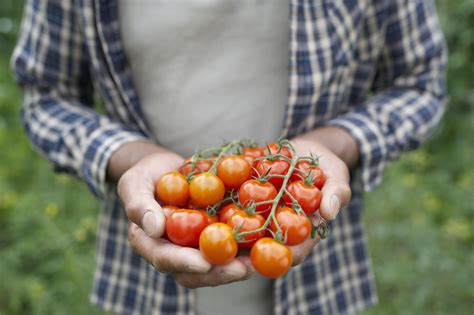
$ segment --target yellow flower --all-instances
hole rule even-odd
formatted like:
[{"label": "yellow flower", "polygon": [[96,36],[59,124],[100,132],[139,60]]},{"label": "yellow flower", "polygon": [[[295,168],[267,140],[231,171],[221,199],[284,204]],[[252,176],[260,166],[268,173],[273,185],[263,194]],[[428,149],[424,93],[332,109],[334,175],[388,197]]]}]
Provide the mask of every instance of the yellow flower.
[{"label": "yellow flower", "polygon": [[55,181],[60,184],[64,184],[68,182],[70,179],[70,175],[64,174],[57,174],[55,177]]},{"label": "yellow flower", "polygon": [[0,195],[0,208],[9,208],[15,205],[17,201],[17,195],[13,192],[7,192],[2,195]]},{"label": "yellow flower", "polygon": [[45,291],[45,289],[42,283],[38,280],[33,280],[32,282],[28,284],[28,288],[27,289],[29,293],[33,299],[38,299],[42,297]]},{"label": "yellow flower", "polygon": [[472,191],[474,185],[472,176],[469,175],[471,174],[465,174],[461,175],[457,181],[457,182],[461,189],[465,190],[466,191]]},{"label": "yellow flower", "polygon": [[87,237],[87,232],[86,230],[82,228],[77,228],[74,233],[74,237],[77,242],[81,243],[85,241]]},{"label": "yellow flower", "polygon": [[410,173],[411,174],[405,174],[402,178],[402,182],[405,186],[410,187],[414,187],[416,185],[416,181],[417,179],[415,175]]},{"label": "yellow flower", "polygon": [[430,162],[430,156],[423,150],[419,150],[409,155],[409,160],[418,167],[421,168],[423,168],[427,166]]},{"label": "yellow flower", "polygon": [[464,239],[468,239],[470,235],[471,231],[469,223],[467,219],[461,218],[449,218],[443,227],[446,233],[451,235],[457,238]]},{"label": "yellow flower", "polygon": [[44,210],[45,214],[49,217],[51,218],[55,218],[57,215],[59,211],[59,208],[57,204],[53,203],[48,203]]},{"label": "yellow flower", "polygon": [[431,192],[426,192],[428,193],[423,194],[422,198],[422,202],[425,208],[428,210],[435,212],[440,209],[441,209],[442,203],[441,199],[438,196]]}]

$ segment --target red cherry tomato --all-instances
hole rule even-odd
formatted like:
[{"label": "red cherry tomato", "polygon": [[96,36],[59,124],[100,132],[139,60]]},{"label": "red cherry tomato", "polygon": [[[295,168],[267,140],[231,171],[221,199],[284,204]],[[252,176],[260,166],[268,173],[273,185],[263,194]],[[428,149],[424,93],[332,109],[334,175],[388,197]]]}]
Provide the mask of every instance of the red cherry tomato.
[{"label": "red cherry tomato", "polygon": [[225,223],[227,223],[228,219],[235,213],[242,210],[242,209],[235,204],[231,203],[230,203],[221,208],[218,212],[219,221]]},{"label": "red cherry tomato", "polygon": [[306,160],[302,160],[297,162],[297,163],[290,179],[291,181],[304,180],[308,175],[311,171],[311,180],[318,189],[322,189],[326,179],[324,174],[320,167],[316,165],[313,165],[310,161]]},{"label": "red cherry tomato", "polygon": [[240,156],[226,156],[219,162],[217,170],[217,176],[222,180],[224,184],[227,189],[238,189],[242,183],[251,178],[252,170],[251,165],[246,161],[244,157]]},{"label": "red cherry tomato", "polygon": [[199,247],[202,254],[208,262],[214,265],[223,265],[229,263],[237,255],[238,249],[238,245],[234,238],[232,228],[226,224],[222,223],[215,223],[206,227],[202,232],[199,238]]},{"label": "red cherry tomato", "polygon": [[193,163],[191,163],[191,158],[187,158],[184,162],[182,166],[180,167],[179,172],[186,176],[190,175],[192,173],[193,175],[197,175],[208,171],[213,165],[213,161],[209,160],[203,160],[197,161],[193,166]]},{"label": "red cherry tomato", "polygon": [[219,222],[218,217],[217,215],[211,215],[205,210],[198,210],[201,211],[205,214],[208,219],[209,224],[211,224]]},{"label": "red cherry tomato", "polygon": [[213,205],[223,199],[225,192],[225,187],[221,179],[212,173],[206,172],[195,176],[190,182],[189,191],[192,203],[200,207],[205,207]]},{"label": "red cherry tomato", "polygon": [[[297,214],[293,209],[286,207],[281,207],[276,210],[275,216],[276,219],[283,235],[286,239],[286,245],[295,245],[299,244],[303,242],[310,236],[311,232],[311,223],[307,216],[303,214]],[[274,232],[277,233],[277,228],[273,220],[270,225],[270,229]]]},{"label": "red cherry tomato", "polygon": [[278,143],[269,143],[263,150],[264,154],[267,155],[271,155],[273,156],[279,154],[283,155],[289,158],[292,158],[292,153],[289,148],[280,146]]},{"label": "red cherry tomato", "polygon": [[[259,214],[248,215],[245,211],[241,210],[232,215],[228,220],[227,223],[234,231],[243,232],[247,232],[255,230],[260,228],[264,225],[265,221],[264,217]],[[250,248],[256,241],[264,236],[265,230],[249,234],[244,236],[241,242],[239,242],[239,247],[246,248]]]},{"label": "red cherry tomato", "polygon": [[189,185],[185,177],[181,174],[177,172],[171,172],[164,175],[160,178],[156,184],[155,191],[156,197],[164,204],[182,207],[185,206],[189,198]]},{"label": "red cherry tomato", "polygon": [[[162,207],[162,210],[164,214],[166,219],[170,216],[173,211],[180,209],[174,206],[166,205]],[[166,229],[166,227],[165,230],[162,236],[162,238],[170,240],[169,239],[167,235]]]},{"label": "red cherry tomato", "polygon": [[[287,190],[289,194],[294,197],[304,212],[309,215],[313,213],[318,210],[321,202],[322,194],[320,190],[316,187],[312,185],[308,185],[300,180],[292,182],[287,186]],[[293,204],[292,199],[288,194],[285,194],[284,199],[285,205],[291,208]]]},{"label": "red cherry tomato", "polygon": [[268,173],[270,177],[268,181],[274,185],[278,190],[282,186],[284,179],[283,177],[271,176],[274,175],[278,175],[282,176],[286,175],[290,167],[290,163],[282,159],[271,160],[266,159],[260,160],[257,164],[256,169],[259,175],[262,176]]},{"label": "red cherry tomato", "polygon": [[243,149],[243,155],[244,157],[251,166],[255,167],[256,163],[255,159],[263,157],[264,155],[262,148],[258,147],[247,147]]},{"label": "red cherry tomato", "polygon": [[185,209],[179,209],[172,212],[167,219],[166,224],[166,232],[169,240],[175,244],[188,247],[193,247],[197,248],[199,245],[199,236],[204,228],[209,225],[209,219],[202,211]]},{"label": "red cherry tomato", "polygon": [[279,243],[273,239],[265,237],[258,240],[253,246],[250,253],[250,256],[252,264],[257,271],[264,276],[270,278],[277,278],[288,272],[292,264],[292,254],[289,248],[285,245]]},{"label": "red cherry tomato", "polygon": [[[278,192],[275,187],[270,182],[262,183],[256,180],[248,180],[242,184],[239,190],[239,200],[243,207],[247,207],[251,202],[255,203],[269,201],[273,200],[277,196]],[[256,206],[256,212],[265,212],[270,210],[272,205],[270,203],[266,204],[263,204]]]}]

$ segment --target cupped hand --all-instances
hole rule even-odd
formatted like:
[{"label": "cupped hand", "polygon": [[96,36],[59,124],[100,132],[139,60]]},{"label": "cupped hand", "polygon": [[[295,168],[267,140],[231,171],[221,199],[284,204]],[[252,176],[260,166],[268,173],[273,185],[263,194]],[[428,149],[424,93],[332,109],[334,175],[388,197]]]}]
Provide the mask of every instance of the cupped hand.
[{"label": "cupped hand", "polygon": [[[327,144],[324,144],[313,137],[297,137],[292,142],[298,156],[308,156],[311,154],[319,156],[319,165],[326,177],[326,181],[322,189],[322,197],[320,210],[314,213],[310,218],[316,226],[320,221],[321,217],[326,220],[334,220],[338,214],[341,208],[348,204],[351,197],[351,191],[349,183],[350,179],[348,166],[334,151],[329,148]],[[293,265],[297,265],[303,262],[306,257],[318,242],[320,238],[317,236],[313,239],[308,239],[304,242],[295,246],[290,246],[293,256]]]},{"label": "cupped hand", "polygon": [[[212,266],[204,258],[198,249],[179,246],[161,238],[165,229],[166,219],[161,207],[154,197],[155,184],[158,179],[167,172],[176,171],[183,162],[183,158],[176,154],[160,148],[156,150],[150,149],[150,144],[132,144],[119,149],[111,159],[110,163],[115,163],[115,165],[109,165],[109,171],[119,178],[117,185],[117,190],[119,197],[123,204],[130,223],[128,235],[129,241],[133,249],[160,272],[170,274],[183,286],[190,288],[209,286],[215,286],[246,279],[251,276],[254,272],[248,257],[238,257],[225,266]],[[144,154],[141,158],[130,158],[131,154],[137,156],[141,155],[137,151],[143,150]],[[119,177],[117,169],[126,170]],[[131,163],[129,168],[123,166],[127,163]]]}]

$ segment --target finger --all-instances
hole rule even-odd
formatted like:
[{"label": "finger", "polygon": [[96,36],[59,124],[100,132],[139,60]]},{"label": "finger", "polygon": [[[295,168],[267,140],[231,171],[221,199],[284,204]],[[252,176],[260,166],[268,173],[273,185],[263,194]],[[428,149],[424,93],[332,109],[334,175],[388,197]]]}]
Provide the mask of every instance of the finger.
[{"label": "finger", "polygon": [[134,250],[158,270],[164,273],[206,273],[211,269],[211,265],[204,259],[199,250],[192,248],[179,246],[163,239],[155,239],[150,237],[141,229],[135,224],[131,222],[129,229],[129,241]]},{"label": "finger", "polygon": [[331,220],[335,219],[340,209],[348,203],[351,197],[351,190],[349,184],[344,182],[336,181],[332,180],[328,180],[323,187],[322,192],[323,197],[321,203],[320,209],[320,213],[323,218],[327,220]]},{"label": "finger", "polygon": [[139,169],[134,169],[125,173],[120,179],[117,186],[117,191],[120,198],[123,203],[125,210],[130,221],[131,221],[143,229],[148,236],[156,238],[161,237],[164,232],[166,220],[165,216],[160,206],[154,197],[154,183],[146,174]]},{"label": "finger", "polygon": [[209,272],[204,274],[180,273],[174,275],[175,280],[181,285],[187,288],[192,288],[205,287],[209,286],[213,287],[234,282],[245,280],[254,275],[255,271],[251,265],[249,257],[237,257],[228,264],[219,266],[214,266]]},{"label": "finger", "polygon": [[351,197],[351,191],[349,183],[350,179],[348,168],[345,163],[336,158],[332,159],[328,158],[329,161],[322,161],[321,165],[326,176],[326,181],[322,189],[322,198],[320,208],[320,213],[323,218],[327,220],[331,220],[335,219],[340,209],[348,203]]},{"label": "finger", "polygon": [[301,264],[309,254],[313,248],[319,241],[319,237],[316,235],[314,239],[310,238],[306,239],[303,243],[293,246],[289,246],[290,249],[293,257],[292,266],[295,266]]}]

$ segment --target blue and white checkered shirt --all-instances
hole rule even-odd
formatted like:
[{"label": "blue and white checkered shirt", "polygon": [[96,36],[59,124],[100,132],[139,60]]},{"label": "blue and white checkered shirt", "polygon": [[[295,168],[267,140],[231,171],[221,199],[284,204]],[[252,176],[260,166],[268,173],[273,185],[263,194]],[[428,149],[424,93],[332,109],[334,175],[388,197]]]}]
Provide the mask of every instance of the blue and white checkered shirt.
[{"label": "blue and white checkered shirt", "polygon": [[[319,243],[305,262],[274,282],[275,314],[353,314],[375,303],[376,295],[361,215],[361,189],[369,190],[380,182],[385,166],[405,152],[415,148],[432,133],[443,115],[445,100],[445,78],[446,52],[434,5],[432,0],[290,0],[290,50],[289,93],[282,136],[291,137],[323,125],[336,125],[349,131],[359,144],[361,163],[353,179],[353,200],[333,223],[332,233],[328,239]],[[125,143],[139,139],[154,139],[144,119],[123,51],[118,22],[117,2],[112,0],[28,0],[20,37],[12,59],[12,65],[17,78],[24,90],[22,113],[25,128],[32,142],[59,170],[73,173],[84,179],[93,192],[103,200],[98,237],[97,264],[91,301],[102,308],[120,314],[194,314],[194,292],[176,284],[172,277],[156,271],[131,249],[127,240],[127,218],[119,203],[113,186],[106,183],[106,166],[111,153]],[[106,113],[100,114],[93,110],[93,90],[101,95]]]}]

